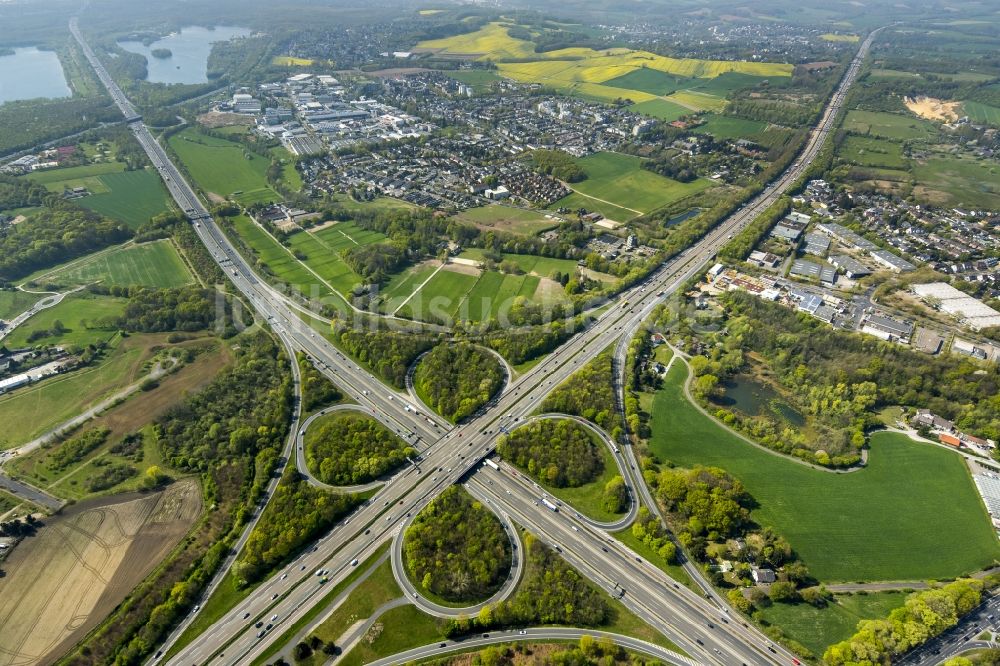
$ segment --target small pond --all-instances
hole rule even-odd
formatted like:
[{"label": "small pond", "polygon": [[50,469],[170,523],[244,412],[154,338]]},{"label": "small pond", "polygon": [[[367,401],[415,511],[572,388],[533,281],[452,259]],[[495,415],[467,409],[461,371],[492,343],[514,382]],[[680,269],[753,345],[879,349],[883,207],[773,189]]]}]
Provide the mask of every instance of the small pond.
[{"label": "small pond", "polygon": [[725,389],[725,394],[720,398],[714,400],[715,404],[753,416],[764,414],[770,412],[782,418],[790,424],[796,427],[803,427],[806,422],[803,415],[786,403],[774,389],[756,380],[748,375],[737,375],[732,378],[723,382],[720,386]]}]

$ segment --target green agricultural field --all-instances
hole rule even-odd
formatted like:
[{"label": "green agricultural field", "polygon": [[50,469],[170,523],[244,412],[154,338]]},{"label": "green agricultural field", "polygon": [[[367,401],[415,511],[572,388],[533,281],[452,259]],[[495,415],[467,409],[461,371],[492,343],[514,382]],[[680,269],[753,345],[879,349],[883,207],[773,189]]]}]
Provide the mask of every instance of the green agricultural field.
[{"label": "green agricultural field", "polygon": [[346,304],[338,297],[283,246],[251,220],[243,215],[233,218],[233,227],[242,240],[255,251],[259,260],[276,279],[294,288],[307,297],[315,297],[327,299],[336,307],[345,308]]},{"label": "green agricultural field", "polygon": [[46,274],[46,279],[61,284],[88,284],[98,282],[105,286],[145,286],[166,288],[190,284],[194,279],[169,239],[142,244],[127,246],[93,256],[82,261],[73,262],[64,268],[58,268]]},{"label": "green agricultural field", "polygon": [[822,610],[805,603],[792,604],[776,603],[760,611],[764,620],[781,628],[784,634],[800,643],[817,655],[821,655],[829,645],[849,638],[855,631],[858,622],[865,619],[885,618],[893,609],[903,606],[907,593],[898,590],[860,595],[837,595],[832,603]]},{"label": "green agricultural field", "polygon": [[533,236],[559,225],[559,220],[550,214],[536,211],[494,204],[468,209],[455,215],[456,220],[481,227],[485,227],[522,235]]},{"label": "green agricultural field", "polygon": [[426,321],[436,321],[453,317],[460,303],[478,282],[478,275],[453,270],[446,268],[438,272],[400,309],[398,314]]},{"label": "green agricultural field", "polygon": [[271,149],[271,154],[276,158],[282,162],[282,174],[281,179],[289,189],[295,192],[300,191],[304,185],[300,174],[295,167],[295,157],[284,147],[279,146]]},{"label": "green agricultural field", "polygon": [[770,84],[781,82],[782,76],[776,79],[737,72],[727,72],[713,78],[703,78],[690,80],[689,84],[681,87],[685,90],[693,91],[724,98],[729,96],[732,91],[755,87],[766,82]]},{"label": "green agricultural field", "polygon": [[0,420],[4,425],[0,440],[0,448],[9,448],[23,444],[77,415],[107,396],[137,380],[146,373],[142,366],[149,355],[140,337],[134,336],[124,340],[119,339],[107,356],[96,365],[45,380],[37,384],[0,396]]},{"label": "green agricultural field", "polygon": [[103,186],[97,176],[125,172],[125,164],[118,162],[106,162],[87,165],[38,171],[27,175],[26,178],[46,186],[50,191],[60,192],[66,187],[86,186],[90,189],[88,184],[94,184],[96,191],[104,191]]},{"label": "green agricultural field", "polygon": [[[587,174],[587,179],[572,186],[576,192],[592,199],[607,201],[613,205],[631,211],[628,219],[647,213],[700,192],[711,186],[710,181],[701,178],[690,183],[681,183],[641,168],[641,159],[634,156],[605,152],[583,157],[577,161]],[[564,198],[557,205],[567,205]]]},{"label": "green agricultural field", "polygon": [[874,136],[895,140],[927,140],[934,136],[937,131],[935,126],[930,122],[899,114],[854,110],[850,110],[847,115],[843,124],[844,129],[858,134]]},{"label": "green agricultural field", "polygon": [[1000,107],[992,106],[972,101],[967,101],[962,104],[964,113],[968,115],[973,122],[989,125],[996,127],[1000,127]]},{"label": "green agricultural field", "polygon": [[890,69],[872,69],[867,78],[878,80],[889,79],[919,79],[922,77],[919,73]]},{"label": "green agricultural field", "polygon": [[[710,420],[685,399],[680,389],[688,369],[676,363],[653,402],[651,450],[662,459],[684,466],[703,465],[722,467],[740,479],[760,506],[753,511],[754,520],[773,527],[786,538],[819,581],[900,580],[944,579],[977,570],[1000,558],[1000,546],[962,459],[954,453],[892,433],[877,433],[872,436],[869,464],[864,470],[841,474],[818,470],[752,446]],[[945,548],[941,544],[962,543],[962,548]]]},{"label": "green agricultural field", "polygon": [[720,112],[726,107],[726,100],[716,95],[694,90],[682,90],[676,92],[665,98],[666,100],[671,101],[694,111],[705,111]]},{"label": "green agricultural field", "polygon": [[484,92],[489,91],[492,83],[501,80],[501,77],[491,70],[474,69],[472,70],[449,70],[442,72],[447,76],[465,84],[472,86],[475,92]]},{"label": "green agricultural field", "polygon": [[102,175],[97,177],[109,191],[78,199],[77,203],[98,213],[125,223],[131,228],[137,228],[154,216],[172,210],[168,195],[158,175],[152,170],[138,170]]},{"label": "green agricultural field", "polygon": [[411,267],[393,276],[381,291],[382,296],[381,311],[389,314],[394,313],[417,288],[433,274],[438,266],[427,263],[424,263]]},{"label": "green agricultural field", "polygon": [[638,214],[634,211],[589,197],[577,192],[573,192],[549,207],[554,210],[564,207],[572,211],[584,209],[601,213],[604,217],[617,222],[623,222],[632,219]]},{"label": "green agricultural field", "polygon": [[15,290],[0,290],[0,319],[5,320],[10,320],[25,311],[36,302],[45,296],[45,294],[36,294]]},{"label": "green agricultural field", "polygon": [[[82,292],[66,296],[58,305],[42,310],[12,332],[4,341],[5,345],[12,348],[54,344],[83,346],[108,339],[115,335],[117,327],[100,324],[104,320],[110,320],[122,316],[127,299],[92,295]],[[63,330],[61,334],[43,336],[29,343],[28,338],[33,331],[40,330],[51,331],[56,320],[62,322]]]},{"label": "green agricultural field", "polygon": [[1000,209],[1000,168],[995,163],[966,156],[941,155],[914,162],[912,170],[919,184],[914,190],[914,195],[922,202],[943,207],[960,206],[976,208]]},{"label": "green agricultural field", "polygon": [[685,107],[670,101],[660,98],[643,101],[632,105],[628,108],[634,112],[670,122],[692,113],[691,109]]},{"label": "green agricultural field", "polygon": [[688,78],[673,75],[659,70],[647,68],[640,68],[618,77],[605,81],[602,85],[631,90],[636,90],[658,96],[668,95],[682,88],[688,87],[693,80]]},{"label": "green agricultural field", "polygon": [[269,160],[246,149],[238,143],[201,134],[194,129],[188,128],[170,137],[169,144],[181,160],[196,183],[207,192],[223,198],[232,198],[245,205],[267,201],[277,201],[281,198],[269,185],[265,176]]},{"label": "green agricultural field", "polygon": [[696,128],[694,132],[711,134],[717,139],[724,139],[753,138],[764,130],[767,124],[761,121],[750,120],[717,114],[712,114],[708,118],[706,123]]},{"label": "green agricultural field", "polygon": [[839,156],[848,162],[861,166],[896,169],[906,169],[907,161],[902,152],[902,145],[897,142],[870,137],[860,137],[849,134],[844,140],[839,149]]}]

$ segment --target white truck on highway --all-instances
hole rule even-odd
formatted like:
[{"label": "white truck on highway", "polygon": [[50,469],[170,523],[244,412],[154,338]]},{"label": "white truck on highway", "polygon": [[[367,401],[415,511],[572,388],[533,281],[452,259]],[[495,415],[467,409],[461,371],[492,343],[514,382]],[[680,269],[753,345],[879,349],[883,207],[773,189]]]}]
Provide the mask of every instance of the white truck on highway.
[{"label": "white truck on highway", "polygon": [[558,506],[551,501],[546,497],[541,498],[541,503],[555,513],[559,511]]}]

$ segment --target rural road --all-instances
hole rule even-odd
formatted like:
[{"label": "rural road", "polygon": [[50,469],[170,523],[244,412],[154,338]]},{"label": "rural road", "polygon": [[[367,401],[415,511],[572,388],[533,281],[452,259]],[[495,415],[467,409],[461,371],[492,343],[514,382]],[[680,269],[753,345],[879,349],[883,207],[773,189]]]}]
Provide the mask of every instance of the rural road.
[{"label": "rural road", "polygon": [[1,341],[26,321],[42,310],[53,307],[61,302],[65,296],[85,288],[82,286],[69,291],[60,293],[42,292],[29,292],[22,290],[26,293],[50,293],[50,295],[43,297],[27,310],[11,320],[5,328],[0,331],[0,341]]}]

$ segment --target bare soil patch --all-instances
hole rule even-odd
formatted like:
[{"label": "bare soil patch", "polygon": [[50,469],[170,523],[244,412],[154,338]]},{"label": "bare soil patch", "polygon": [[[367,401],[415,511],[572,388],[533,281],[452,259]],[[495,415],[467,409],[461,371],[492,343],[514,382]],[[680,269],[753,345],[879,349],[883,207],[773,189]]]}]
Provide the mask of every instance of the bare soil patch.
[{"label": "bare soil patch", "polygon": [[961,106],[961,102],[954,101],[949,102],[934,98],[923,96],[919,96],[915,98],[905,97],[904,102],[905,106],[913,113],[922,118],[935,121],[953,121],[958,119]]},{"label": "bare soil patch", "polygon": [[248,127],[252,124],[252,120],[245,116],[240,114],[219,112],[209,112],[198,116],[196,120],[200,124],[209,128],[215,128],[238,125]]},{"label": "bare soil patch", "polygon": [[178,481],[159,493],[136,494],[83,502],[48,520],[35,536],[22,542],[5,563],[6,576],[0,580],[0,665],[48,664],[68,650],[117,606],[126,596],[169,552],[189,530],[202,510],[201,486],[194,479]]},{"label": "bare soil patch", "polygon": [[478,276],[481,272],[479,268],[473,266],[453,263],[449,263],[441,269],[444,271],[448,271],[467,275]]}]

